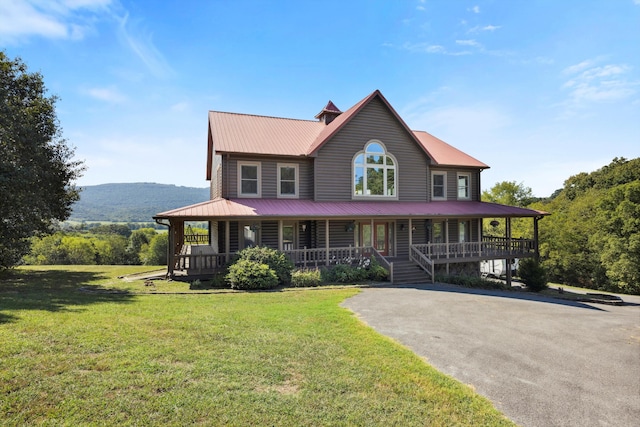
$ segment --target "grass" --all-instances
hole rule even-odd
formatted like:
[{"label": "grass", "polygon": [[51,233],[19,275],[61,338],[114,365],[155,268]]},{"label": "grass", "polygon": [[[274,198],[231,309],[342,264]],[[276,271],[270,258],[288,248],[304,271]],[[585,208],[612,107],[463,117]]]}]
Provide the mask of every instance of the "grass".
[{"label": "grass", "polygon": [[[232,292],[202,295],[84,292],[77,289],[143,289],[145,284],[122,281],[116,277],[142,270],[146,267],[67,266],[20,268],[0,280],[0,425],[290,425],[294,426],[345,425],[436,425],[513,425],[486,400],[470,388],[438,372],[406,348],[370,329],[339,303],[357,293],[357,289],[324,289],[253,293]],[[173,283],[182,291],[183,284]]]}]

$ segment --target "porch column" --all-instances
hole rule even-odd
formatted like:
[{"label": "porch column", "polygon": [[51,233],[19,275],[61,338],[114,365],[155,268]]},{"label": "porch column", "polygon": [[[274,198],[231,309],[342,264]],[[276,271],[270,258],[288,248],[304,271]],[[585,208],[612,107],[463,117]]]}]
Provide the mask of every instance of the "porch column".
[{"label": "porch column", "polygon": [[225,255],[227,264],[230,260],[230,221],[226,219],[225,224]]},{"label": "porch column", "polygon": [[483,220],[482,218],[478,218],[478,239],[479,255],[482,256],[482,251],[483,247],[482,242],[482,228]]},{"label": "porch column", "polygon": [[538,221],[543,217],[534,217],[534,248],[535,258],[538,263],[540,257],[539,253],[539,246],[538,235],[539,231],[538,226]]},{"label": "porch column", "polygon": [[506,241],[508,256],[505,261],[506,267],[506,281],[507,286],[511,287],[512,285],[511,257],[511,218],[507,216],[506,221]]},{"label": "porch column", "polygon": [[[449,258],[449,222],[447,218],[445,221],[445,232],[446,252],[446,258]],[[446,266],[446,274],[449,275],[449,264],[447,261]]]},{"label": "porch column", "polygon": [[325,221],[325,237],[326,257],[326,264],[328,267],[329,263],[330,252],[329,235],[330,237],[329,228],[329,221],[327,218]]},{"label": "porch column", "polygon": [[281,252],[283,249],[283,222],[282,220],[278,220],[278,248]]},{"label": "porch column", "polygon": [[173,221],[169,221],[168,234],[168,240],[169,240],[168,244],[167,257],[167,263],[169,278],[173,275],[175,264],[175,254],[174,250],[175,246],[174,240],[175,240],[173,232]]},{"label": "porch column", "polygon": [[413,244],[412,237],[412,218],[409,218],[408,228],[409,236],[409,246],[410,248]]}]

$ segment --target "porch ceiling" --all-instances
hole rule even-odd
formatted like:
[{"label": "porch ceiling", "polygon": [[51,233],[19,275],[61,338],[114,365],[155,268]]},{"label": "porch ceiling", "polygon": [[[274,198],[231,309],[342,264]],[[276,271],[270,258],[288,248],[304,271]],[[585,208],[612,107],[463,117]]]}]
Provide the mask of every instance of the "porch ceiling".
[{"label": "porch ceiling", "polygon": [[233,219],[262,217],[283,218],[322,218],[391,217],[395,218],[426,217],[458,218],[463,217],[484,218],[501,217],[536,217],[548,215],[547,212],[517,207],[482,202],[468,201],[416,202],[382,201],[320,202],[311,200],[287,199],[216,199],[156,214],[155,219],[205,220],[213,218],[222,219]]}]

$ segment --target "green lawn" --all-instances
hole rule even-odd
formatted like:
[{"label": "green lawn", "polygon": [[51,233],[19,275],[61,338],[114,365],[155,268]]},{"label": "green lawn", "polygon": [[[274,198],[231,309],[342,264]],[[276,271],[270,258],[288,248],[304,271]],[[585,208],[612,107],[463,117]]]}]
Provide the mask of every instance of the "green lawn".
[{"label": "green lawn", "polygon": [[[328,425],[440,425],[512,425],[490,402],[474,393],[472,389],[436,371],[406,348],[372,330],[338,304],[356,293],[357,289],[321,289],[255,293],[169,294],[148,294],[89,292],[85,289],[112,289],[147,290],[142,282],[125,282],[116,276],[150,269],[146,267],[68,266],[22,268],[0,279],[0,425],[257,425],[323,426]],[[163,291],[187,290],[184,284],[164,282],[155,285]]]}]

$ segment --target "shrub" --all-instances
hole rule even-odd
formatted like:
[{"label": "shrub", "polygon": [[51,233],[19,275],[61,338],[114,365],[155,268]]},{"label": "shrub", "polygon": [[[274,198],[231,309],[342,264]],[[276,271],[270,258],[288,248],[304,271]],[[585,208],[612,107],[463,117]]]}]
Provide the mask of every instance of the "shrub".
[{"label": "shrub", "polygon": [[245,260],[254,261],[260,264],[265,264],[274,271],[281,285],[288,285],[291,281],[291,274],[294,267],[293,264],[286,256],[283,252],[267,247],[252,247],[250,248],[246,248],[239,252],[238,255],[237,260]]},{"label": "shrub", "polygon": [[364,281],[368,279],[368,270],[361,268],[353,267],[347,264],[338,264],[329,269],[323,270],[322,278],[324,282],[352,283]]},{"label": "shrub", "polygon": [[435,282],[452,284],[470,288],[485,289],[495,289],[504,290],[508,289],[507,285],[502,282],[484,279],[476,276],[452,275],[436,275]]},{"label": "shrub", "polygon": [[519,261],[518,272],[518,276],[525,284],[530,291],[539,292],[547,288],[547,275],[545,270],[535,258],[526,258]]},{"label": "shrub", "polygon": [[291,285],[293,287],[312,287],[319,286],[322,282],[321,272],[317,268],[312,270],[295,270],[292,272]]},{"label": "shrub", "polygon": [[388,280],[389,275],[389,271],[378,263],[378,261],[373,257],[371,257],[371,261],[370,266],[368,270],[368,279],[375,281],[384,281]]},{"label": "shrub", "polygon": [[278,277],[275,271],[266,264],[260,263],[256,261],[244,259],[240,259],[236,263],[229,267],[229,272],[225,278],[230,284],[232,289],[244,290],[257,289],[270,289],[275,288],[278,284]]}]

